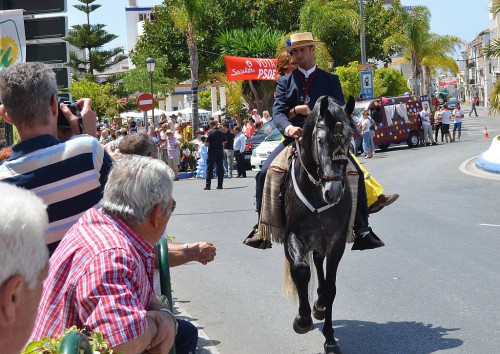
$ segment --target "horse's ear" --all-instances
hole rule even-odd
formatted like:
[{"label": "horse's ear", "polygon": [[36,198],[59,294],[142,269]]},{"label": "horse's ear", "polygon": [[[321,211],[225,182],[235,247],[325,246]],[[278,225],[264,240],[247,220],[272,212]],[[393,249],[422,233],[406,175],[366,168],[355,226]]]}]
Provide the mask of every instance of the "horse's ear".
[{"label": "horse's ear", "polygon": [[348,117],[350,117],[354,110],[355,106],[355,101],[353,95],[349,96],[349,97],[344,109]]},{"label": "horse's ear", "polygon": [[329,105],[329,101],[328,96],[323,96],[318,99],[322,100],[320,102],[320,115],[321,117],[325,117],[325,115],[328,109]]}]

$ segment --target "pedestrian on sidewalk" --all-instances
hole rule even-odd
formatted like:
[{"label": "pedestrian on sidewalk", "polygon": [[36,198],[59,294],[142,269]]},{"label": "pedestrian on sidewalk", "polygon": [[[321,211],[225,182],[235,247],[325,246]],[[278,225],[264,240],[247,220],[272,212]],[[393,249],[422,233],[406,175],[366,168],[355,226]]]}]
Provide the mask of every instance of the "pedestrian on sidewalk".
[{"label": "pedestrian on sidewalk", "polygon": [[451,112],[449,109],[447,104],[443,104],[443,110],[441,114],[442,120],[442,141],[443,139],[443,135],[447,143],[452,142],[451,135],[449,131],[450,124]]},{"label": "pedestrian on sidewalk", "polygon": [[441,142],[444,142],[442,130],[442,115],[443,107],[441,106],[439,106],[434,115],[435,127],[435,140],[437,143],[438,139],[439,132],[441,132]]},{"label": "pedestrian on sidewalk", "polygon": [[241,127],[237,126],[233,129],[236,135],[233,144],[234,154],[236,159],[237,169],[238,174],[236,178],[246,178],[245,157],[244,153],[246,144],[246,137],[241,131]]},{"label": "pedestrian on sidewalk", "polygon": [[420,112],[420,116],[422,120],[422,126],[424,138],[425,145],[430,146],[432,143],[432,145],[436,145],[436,143],[433,136],[432,130],[432,126],[430,121],[431,113],[428,104],[424,104],[424,109]]},{"label": "pedestrian on sidewalk", "polygon": [[209,125],[210,126],[210,130],[206,141],[208,145],[208,164],[205,190],[211,190],[211,180],[213,176],[214,163],[217,167],[217,172],[218,182],[217,189],[223,189],[224,169],[223,162],[224,156],[223,145],[226,140],[226,136],[223,132],[219,130],[215,121],[211,121]]},{"label": "pedestrian on sidewalk", "polygon": [[476,117],[478,116],[476,108],[477,105],[479,105],[479,97],[475,97],[475,99],[474,97],[471,103],[472,105],[471,110],[469,114],[470,117],[473,111],[474,112]]},{"label": "pedestrian on sidewalk", "polygon": [[454,118],[453,136],[452,140],[453,142],[455,141],[456,131],[458,131],[458,141],[460,141],[461,135],[461,130],[462,120],[464,117],[464,113],[461,107],[458,103],[452,114]]}]

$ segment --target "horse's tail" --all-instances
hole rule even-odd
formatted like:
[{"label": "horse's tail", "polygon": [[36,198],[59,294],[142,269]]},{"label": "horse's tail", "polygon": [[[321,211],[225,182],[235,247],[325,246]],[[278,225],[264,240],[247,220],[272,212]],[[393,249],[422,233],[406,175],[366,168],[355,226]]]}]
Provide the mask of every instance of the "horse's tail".
[{"label": "horse's tail", "polygon": [[284,271],[283,278],[284,276],[283,283],[283,291],[286,297],[290,299],[295,299],[297,296],[297,290],[294,282],[291,275],[290,263],[286,257],[284,257]]},{"label": "horse's tail", "polygon": [[[284,276],[283,287],[283,291],[285,296],[290,299],[297,299],[297,290],[295,284],[291,275],[290,263],[285,256],[284,258],[284,271],[283,278]],[[313,300],[317,282],[316,271],[314,264],[313,257],[313,252],[309,252],[306,256],[306,260],[310,267],[311,275],[310,280],[308,286],[309,294],[309,298],[310,302]]]}]

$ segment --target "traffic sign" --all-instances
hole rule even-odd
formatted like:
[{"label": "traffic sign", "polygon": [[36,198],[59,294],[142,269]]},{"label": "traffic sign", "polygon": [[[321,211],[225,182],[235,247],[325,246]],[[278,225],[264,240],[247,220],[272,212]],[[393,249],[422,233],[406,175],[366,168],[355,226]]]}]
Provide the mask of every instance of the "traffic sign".
[{"label": "traffic sign", "polygon": [[137,107],[142,111],[148,111],[154,108],[154,99],[152,95],[148,93],[142,93],[137,97],[136,101]]},{"label": "traffic sign", "polygon": [[65,64],[69,62],[69,48],[66,42],[62,41],[58,42],[29,44],[26,45],[26,62],[33,62],[37,61],[52,64]]},{"label": "traffic sign", "polygon": [[363,100],[372,99],[374,98],[373,76],[373,71],[361,71],[360,75],[361,85],[361,92],[362,98]]},{"label": "traffic sign", "polygon": [[0,0],[0,10],[24,9],[24,15],[44,14],[60,12],[66,12],[67,9],[66,0],[40,0],[36,1],[32,0]]},{"label": "traffic sign", "polygon": [[66,16],[60,16],[58,17],[49,17],[41,18],[25,19],[24,22],[25,30],[25,34],[26,40],[34,40],[50,38],[60,38],[68,36],[68,31],[67,20]]},{"label": "traffic sign", "polygon": [[376,64],[372,63],[368,63],[364,64],[358,64],[357,66],[357,70],[360,71],[366,71],[375,70],[375,68]]}]

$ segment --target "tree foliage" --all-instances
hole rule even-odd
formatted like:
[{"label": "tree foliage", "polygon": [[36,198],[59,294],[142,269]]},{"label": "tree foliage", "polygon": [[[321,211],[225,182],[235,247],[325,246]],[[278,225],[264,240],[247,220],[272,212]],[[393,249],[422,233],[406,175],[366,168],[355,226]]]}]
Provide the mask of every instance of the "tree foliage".
[{"label": "tree foliage", "polygon": [[[276,49],[285,33],[281,31],[274,30],[264,26],[247,30],[238,29],[221,32],[217,39],[217,43],[221,50],[228,55],[235,56],[263,58],[272,58],[276,56]],[[275,86],[275,82],[263,80],[252,80],[248,81],[244,81],[242,87],[242,97],[250,107],[258,109],[258,111],[269,110],[272,105]]]},{"label": "tree foliage", "polygon": [[[500,81],[497,80],[494,85],[489,95],[490,106],[492,113],[496,115],[500,112]],[[500,58],[500,40],[497,38],[492,41],[485,49],[485,53],[488,58]],[[500,13],[500,0],[492,0],[490,11],[492,14],[497,15]]]},{"label": "tree foliage", "polygon": [[121,109],[120,98],[113,94],[114,87],[112,83],[99,84],[89,79],[81,79],[80,81],[73,82],[69,90],[75,100],[82,98],[87,97],[92,99],[92,106],[99,118],[108,117],[114,117],[118,115]]},{"label": "tree foliage", "polygon": [[[150,75],[147,69],[144,61],[144,64],[126,72],[123,77],[123,85],[126,92],[136,93],[139,92],[150,92]],[[177,82],[173,79],[165,75],[165,66],[169,64],[165,57],[161,57],[156,60],[155,71],[153,74],[153,87],[154,93],[160,93],[164,95],[172,92],[172,86]]]},{"label": "tree foliage", "polygon": [[127,58],[123,53],[123,48],[116,48],[105,50],[101,47],[117,38],[117,36],[109,33],[104,29],[107,26],[103,24],[90,24],[90,13],[98,9],[102,5],[96,4],[92,4],[97,0],[78,0],[81,4],[74,5],[75,8],[85,13],[87,17],[87,24],[74,25],[65,39],[74,46],[82,50],[86,50],[86,58],[79,58],[75,52],[70,53],[70,62],[68,65],[81,74],[87,75],[92,78],[95,73],[100,73],[104,71],[108,68]]},{"label": "tree foliage", "polygon": [[[407,89],[406,79],[404,77],[400,72],[394,69],[380,68],[374,72],[373,86],[374,84],[374,97],[379,98],[382,96],[387,96],[389,97],[402,95]],[[360,74],[357,68],[358,62],[354,61],[349,63],[347,66],[337,67],[335,72],[339,77],[345,98],[351,96],[358,97],[361,91]]]},{"label": "tree foliage", "polygon": [[375,97],[380,97],[384,95],[390,97],[403,95],[408,89],[407,85],[407,81],[401,73],[397,70],[390,68],[380,68],[375,71],[374,75]]},{"label": "tree foliage", "polygon": [[[301,30],[311,31],[318,38],[324,42],[335,66],[342,66],[361,58],[360,33],[362,24],[360,17],[359,0],[334,0],[330,1],[316,0],[306,0],[301,12],[300,25]],[[396,52],[394,48],[385,53],[382,46],[383,39],[394,33],[398,25],[402,20],[398,7],[399,1],[387,10],[382,6],[383,0],[365,0],[364,11],[365,45],[367,58],[386,62],[390,62],[390,56]]]}]

